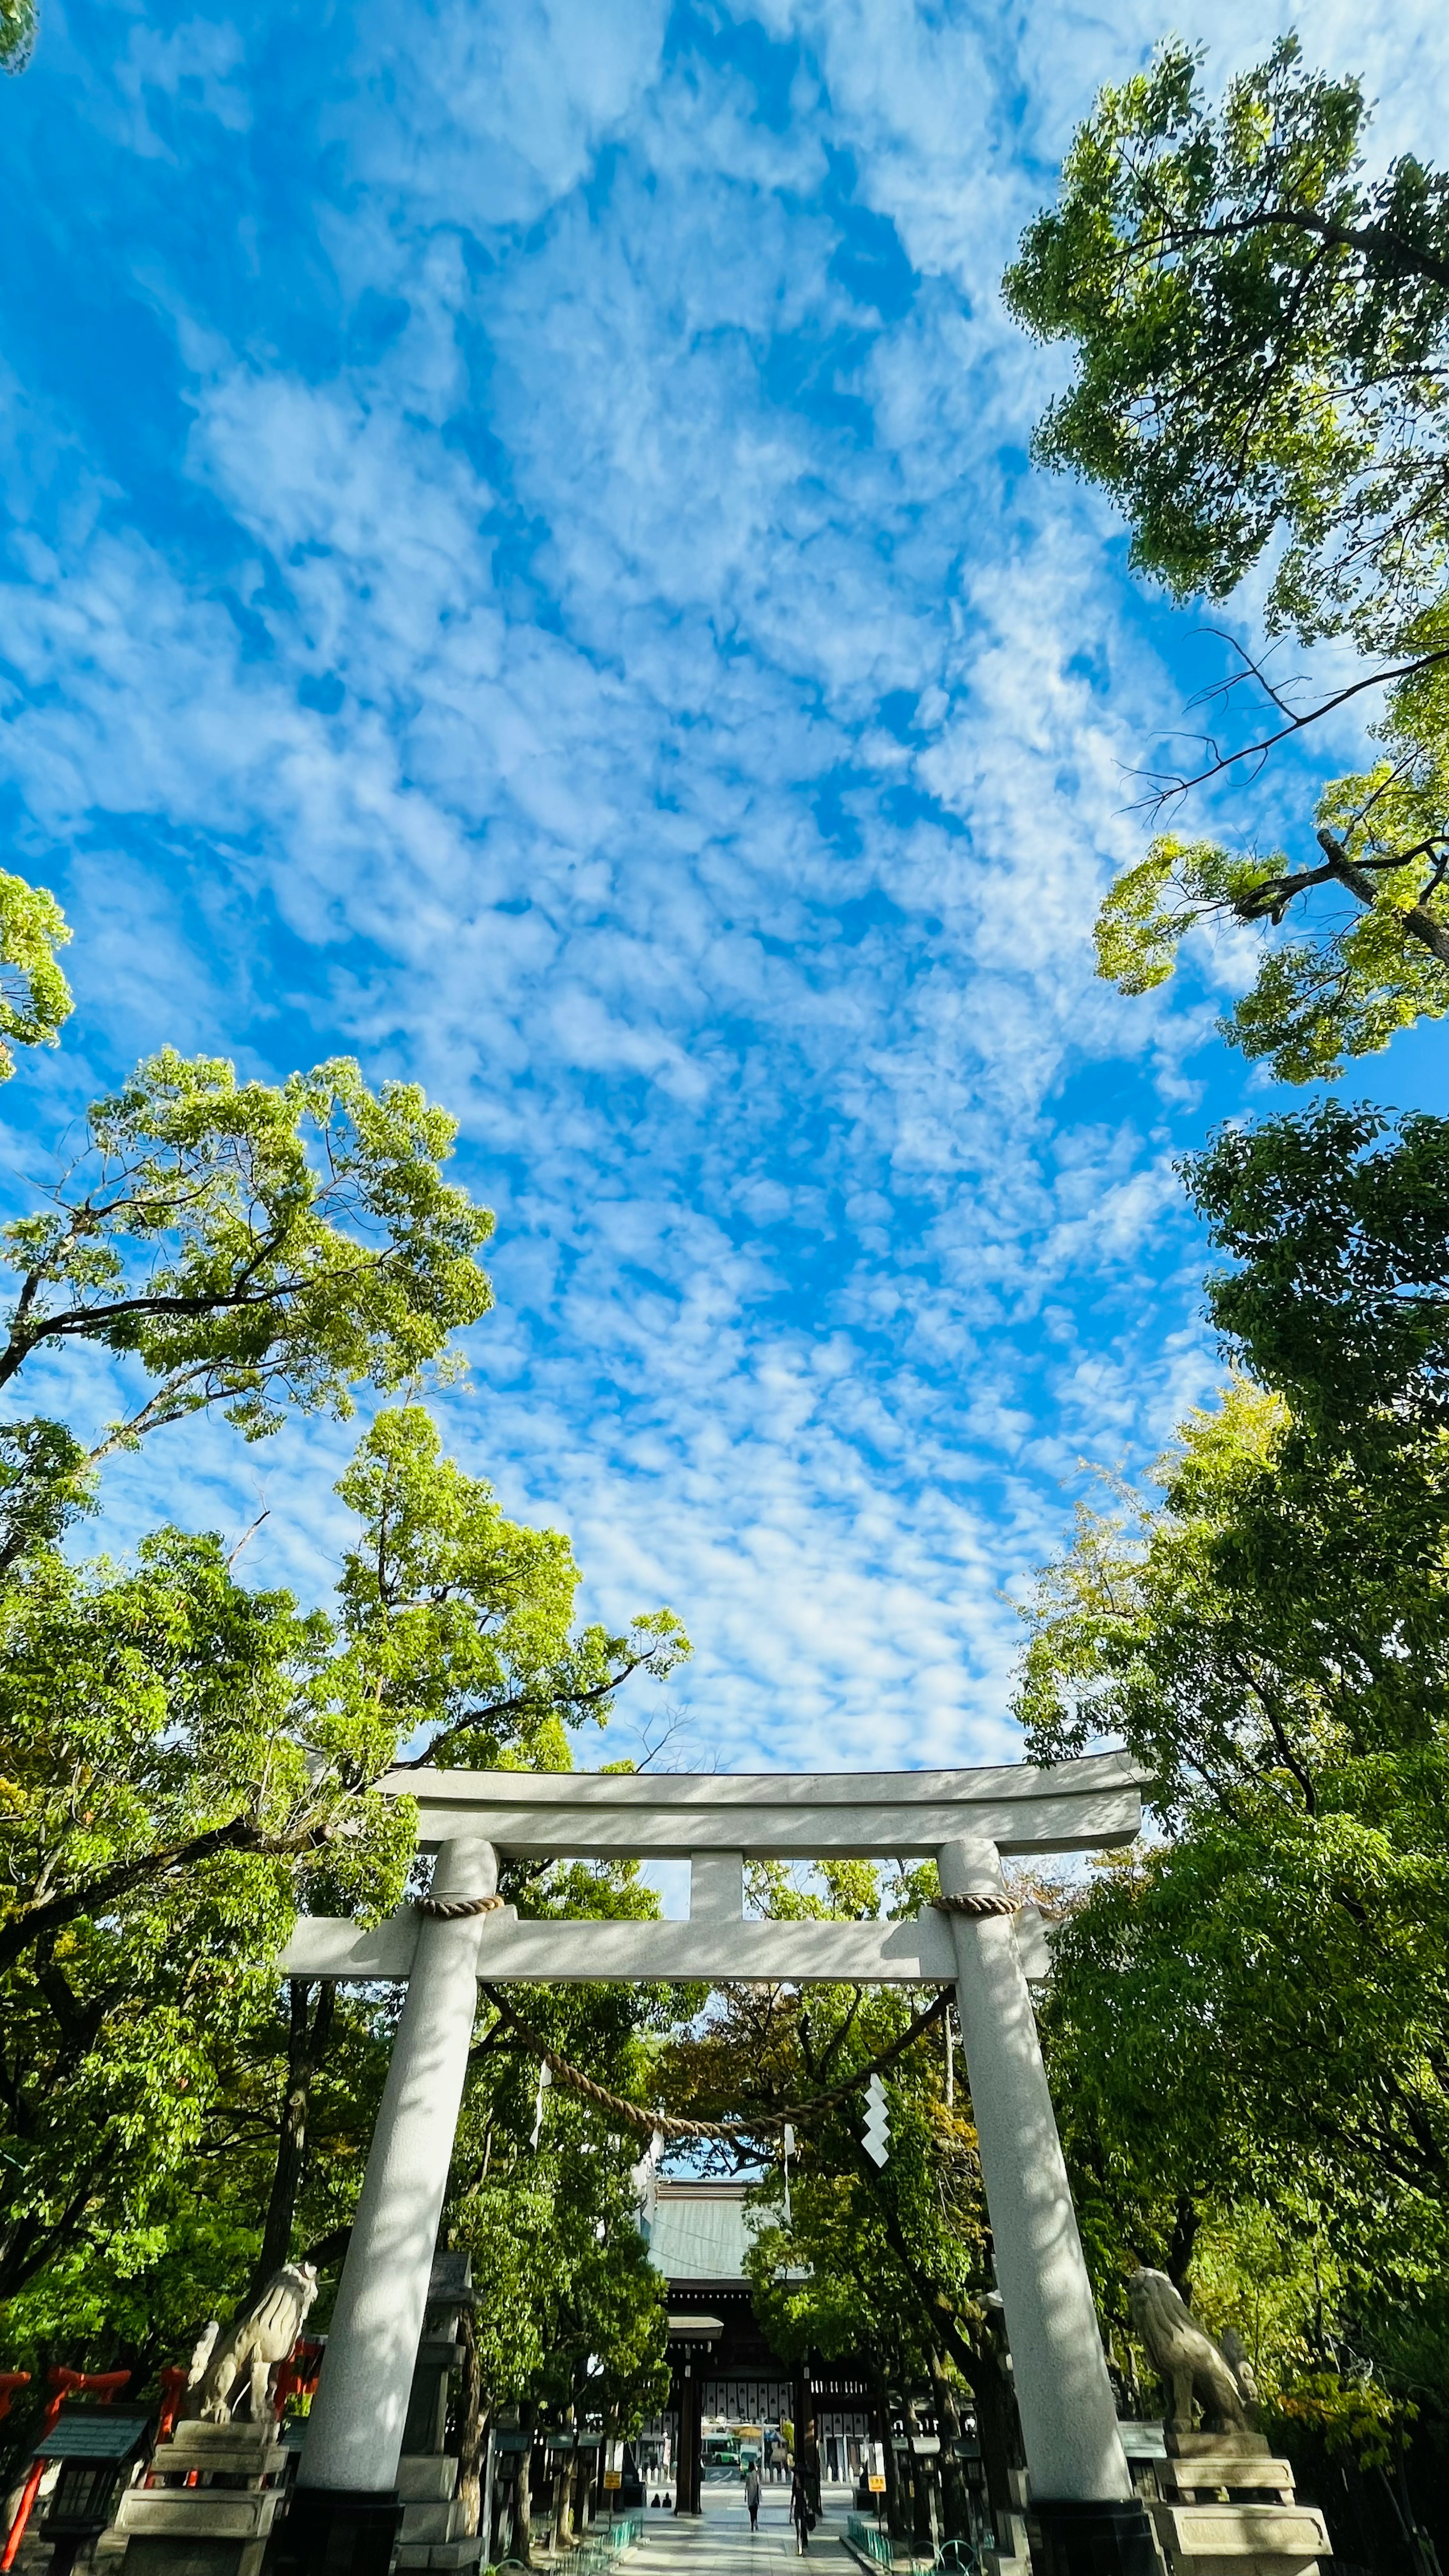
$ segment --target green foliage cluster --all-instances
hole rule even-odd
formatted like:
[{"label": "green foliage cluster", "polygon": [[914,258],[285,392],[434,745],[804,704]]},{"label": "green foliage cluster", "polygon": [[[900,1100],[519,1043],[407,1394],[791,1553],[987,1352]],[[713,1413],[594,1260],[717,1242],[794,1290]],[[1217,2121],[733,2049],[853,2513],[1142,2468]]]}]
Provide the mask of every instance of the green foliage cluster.
[{"label": "green foliage cluster", "polygon": [[[1111,887],[1097,924],[1098,972],[1134,996],[1171,975],[1182,939],[1199,926],[1230,924],[1259,932],[1257,978],[1222,1027],[1230,1041],[1292,1083],[1335,1076],[1346,1059],[1383,1049],[1399,1027],[1449,1009],[1449,444],[1449,180],[1406,155],[1376,178],[1363,167],[1369,113],[1358,82],[1309,72],[1291,35],[1209,109],[1200,87],[1200,55],[1175,39],[1129,82],[1103,90],[1064,163],[1059,203],[1031,224],[1005,282],[1008,303],[1035,334],[1075,345],[1077,374],[1038,425],[1036,455],[1102,486],[1130,520],[1132,561],[1179,598],[1225,599],[1276,544],[1265,608],[1269,632],[1348,640],[1378,666],[1308,714],[1270,686],[1274,728],[1252,758],[1376,680],[1392,684],[1372,766],[1334,782],[1318,801],[1307,863],[1167,833]],[[1285,942],[1272,935],[1307,904],[1312,926]],[[1207,745],[1205,778],[1246,756]]]},{"label": "green foliage cluster", "polygon": [[[54,954],[72,935],[58,904],[46,890],[34,888],[23,878],[0,871],[0,1081],[14,1074],[13,1045],[57,1045],[60,1028],[73,1007],[71,993]],[[11,70],[19,67],[14,58],[25,42],[25,26],[10,22],[24,17],[11,0],[0,0],[0,64]]]},{"label": "green foliage cluster", "polygon": [[[1190,1198],[1229,1265],[1207,1281],[1207,1303],[1233,1374],[1218,1404],[1187,1421],[1147,1503],[1123,1488],[1079,1512],[1074,1546],[1036,1585],[1018,1706],[1038,1759],[1121,1741],[1152,1780],[1158,1837],[1062,1894],[1045,2025],[1086,2244],[1129,2395],[1151,2405],[1125,2325],[1124,2279],[1138,2261],[1166,2267],[1214,2326],[1244,2333],[1271,2429],[1311,2472],[1380,2482],[1404,2564],[1431,2565],[1403,2475],[1407,2445],[1445,2449],[1449,2311],[1449,1407],[1449,1121],[1326,1103],[1223,1133],[1182,1168]],[[1197,778],[1158,779],[1165,796],[1260,766],[1273,747],[1372,686],[1387,691],[1364,764],[1319,792],[1302,853],[1168,831],[1112,885],[1096,922],[1097,971],[1131,997],[1161,986],[1196,931],[1257,947],[1255,975],[1219,1033],[1285,1082],[1322,1083],[1449,1003],[1449,182],[1410,155],[1374,172],[1360,83],[1311,71],[1291,35],[1209,103],[1196,50],[1172,39],[1135,78],[1102,90],[1006,280],[1007,303],[1039,338],[1071,344],[1073,379],[1038,425],[1036,454],[1105,490],[1131,525],[1131,561],[1178,599],[1226,600],[1260,568],[1269,635],[1348,644],[1360,668],[1314,706],[1250,652],[1221,699],[1260,685],[1271,705],[1260,740],[1226,750],[1206,736]]]},{"label": "green foliage cluster", "polygon": [[35,0],[0,0],[0,68],[11,74],[20,73],[26,66],[32,53],[37,30],[37,13]]},{"label": "green foliage cluster", "polygon": [[1226,598],[1279,533],[1285,539],[1268,592],[1268,623],[1308,639],[1347,633],[1368,650],[1400,652],[1414,620],[1437,609],[1445,578],[1449,499],[1444,351],[1449,331],[1449,182],[1407,155],[1376,179],[1365,176],[1362,146],[1369,115],[1359,82],[1305,71],[1298,38],[1283,36],[1262,65],[1230,82],[1216,115],[1201,95],[1198,52],[1176,39],[1162,45],[1148,70],[1102,92],[1063,164],[1060,204],[1030,225],[1006,282],[1007,301],[1034,333],[1075,343],[1078,375],[1041,421],[1036,454],[1104,486],[1133,524],[1132,560],[1180,597]]},{"label": "green foliage cluster", "polygon": [[[649,2265],[631,2172],[641,2146],[637,2133],[612,2134],[608,2114],[558,2085],[546,2094],[537,2149],[532,2144],[538,2068],[500,2019],[478,2045],[460,2128],[448,2222],[453,2241],[470,2248],[481,2296],[475,2323],[481,2401],[485,2410],[523,2400],[547,2407],[557,2420],[601,2413],[610,2432],[630,2433],[668,2398],[664,2281]],[[555,1988],[530,2000],[530,2014],[552,2044],[614,2090],[638,2100],[648,2084],[654,2048],[673,2021],[680,2001],[667,1989]],[[552,1869],[522,1902],[522,1911],[596,1919],[640,1919],[657,1914],[657,1899],[630,1864]]]},{"label": "green foliage cluster", "polygon": [[[783,2164],[767,2163],[751,2196],[755,2231],[747,2261],[756,2310],[774,2349],[786,2358],[859,2356],[873,2376],[877,2406],[905,2402],[927,2380],[947,2426],[972,2405],[982,2426],[990,2487],[1000,2510],[1010,2507],[1010,2475],[1020,2456],[1002,2340],[989,2296],[991,2275],[981,2178],[969,2103],[946,2100],[944,2035],[935,2026],[894,2062],[887,2079],[891,2132],[889,2162],[879,2170],[861,2147],[863,2089],[810,2118],[798,2134],[787,2205]],[[746,1987],[726,1989],[703,2018],[678,2034],[657,2065],[665,2107],[705,2118],[786,2109],[836,2087],[904,2033],[920,2000],[895,1989]],[[778,1919],[863,1919],[916,1912],[937,1891],[934,1865],[881,1872],[866,1862],[817,1863],[804,1878],[778,1863],[750,1864],[747,1899],[756,1912]],[[898,2537],[911,2534],[911,2504],[887,2455],[887,2510]],[[943,2498],[951,2533],[967,2535],[966,2492],[952,2471]]]},{"label": "green foliage cluster", "polygon": [[[28,1552],[0,1592],[0,1732],[8,1765],[0,1790],[0,1962],[8,2004],[0,2047],[0,2141],[8,2171],[0,2238],[0,2295],[29,2294],[9,2315],[56,2314],[66,2284],[76,2331],[96,2296],[93,2257],[120,2278],[131,2246],[143,2276],[174,2261],[173,2228],[254,2253],[268,2193],[254,2154],[244,2161],[230,2229],[218,2236],[198,2180],[237,2120],[278,2140],[281,2027],[270,1965],[299,1903],[371,1916],[397,1903],[412,1860],[411,1809],[371,1787],[404,1745],[447,1743],[450,1760],[567,1765],[571,1727],[607,1716],[614,1686],[638,1668],[666,1673],[686,1646],[676,1621],[654,1613],[626,1639],[571,1622],[578,1572],[564,1539],[509,1524],[486,1487],[443,1459],[429,1418],[415,1405],[377,1416],[342,1486],[363,1519],[332,1616],[238,1583],[216,1539],[163,1530],[142,1544],[132,1565],[69,1562],[50,1546]],[[369,2027],[382,2043],[391,2007],[343,2005],[338,2039],[362,2051],[343,2201],[359,2180],[374,2087]],[[406,1598],[375,1574],[410,1557],[431,1579]],[[326,2236],[327,2188],[313,2194],[315,2226]],[[259,2093],[257,2050],[272,2061]]]},{"label": "green foliage cluster", "polygon": [[668,1609],[640,1615],[624,1635],[570,1624],[580,1574],[566,1536],[508,1522],[489,1487],[442,1456],[438,1431],[423,1409],[413,1406],[378,1415],[337,1489],[364,1524],[365,1542],[344,1557],[338,1592],[343,1624],[352,1644],[352,1687],[373,1697],[401,1742],[426,1729],[424,1749],[409,1758],[467,1768],[521,1761],[529,1767],[569,1768],[566,1726],[607,1717],[617,1690],[637,1672],[664,1681],[688,1649],[681,1624]]},{"label": "green foliage cluster", "polygon": [[1389,2469],[1400,2449],[1403,2424],[1417,2419],[1418,2408],[1397,2406],[1385,2390],[1363,2381],[1347,2383],[1336,2373],[1320,2371],[1306,2374],[1291,2393],[1280,2397],[1272,2414],[1290,2432],[1307,2425],[1321,2434],[1330,2452],[1347,2452],[1361,2468]]},{"label": "green foliage cluster", "polygon": [[[1048,2030],[1104,2302],[1121,2317],[1122,2279],[1133,2260],[1165,2261],[1182,2278],[1215,2233],[1227,2308],[1252,2294],[1265,2391],[1276,2403],[1313,2406],[1375,2465],[1364,2409],[1406,2434],[1412,2407],[1443,2386],[1449,2351],[1440,2285],[1449,2256],[1449,1832],[1449,1120],[1385,1117],[1328,1101],[1312,1112],[1226,1132],[1184,1168],[1190,1193],[1234,1267],[1209,1282],[1209,1307],[1240,1372],[1216,1408],[1192,1417],[1162,1471],[1160,1502],[1082,1512],[1075,1546],[1039,1583],[1019,1705],[1037,1758],[1061,1758],[1109,1735],[1127,1745],[1152,1779],[1165,1840],[1100,1870],[1057,1934]],[[1333,2421],[1327,2379],[1347,2392]]]},{"label": "green foliage cluster", "polygon": [[[446,1456],[419,1385],[457,1372],[451,1344],[491,1303],[479,1257],[493,1222],[445,1172],[456,1125],[413,1085],[371,1086],[346,1059],[272,1086],[164,1049],[89,1113],[83,1149],[0,1235],[16,1291],[0,1335],[0,1386],[79,1347],[152,1382],[99,1438],[40,1414],[0,1424],[0,2319],[7,2363],[131,2367],[140,2386],[287,2252],[308,2251],[335,2283],[384,2075],[396,1996],[279,1984],[271,1965],[299,1906],[372,1918],[400,1901],[414,1863],[413,1809],[374,1785],[399,1762],[569,1766],[575,1729],[604,1722],[631,1676],[668,1677],[689,1645],[670,1611],[644,1612],[621,1634],[574,1618],[580,1574],[566,1536],[509,1521],[489,1486]],[[578,2375],[607,2346],[615,2413],[657,2400],[664,2324],[617,2165],[576,2122],[543,2163],[526,2149],[531,2117],[512,2044],[497,2030],[479,2044],[449,2225],[479,2250],[478,2386],[492,2403]],[[337,1489],[357,1521],[328,1609],[247,1585],[217,1536],[166,1527],[121,1560],[64,1544],[97,1509],[107,1456],[212,1407],[252,1441],[297,1413],[351,1414],[359,1385],[407,1399],[376,1410]],[[3,1027],[23,1044],[55,1031],[65,987],[46,981],[44,943],[67,935],[49,898],[0,884],[0,946],[30,982]],[[632,1868],[511,1872],[523,1911],[649,1912],[656,1901]],[[658,1999],[587,1994],[559,2007],[560,2030],[584,2051],[606,2038],[621,2068]],[[480,2177],[465,2156],[481,2120],[489,2138]]]},{"label": "green foliage cluster", "polygon": [[349,1414],[354,1384],[396,1388],[444,1356],[450,1334],[479,1320],[491,1298],[478,1258],[493,1219],[442,1176],[457,1124],[413,1086],[392,1081],[371,1092],[355,1063],[341,1058],[278,1086],[240,1082],[226,1060],[184,1059],[168,1048],[141,1066],[125,1089],[90,1111],[87,1148],[49,1194],[49,1206],[0,1229],[4,1263],[20,1280],[0,1367],[3,1387],[37,1350],[83,1340],[136,1359],[159,1384],[143,1408],[112,1435],[127,1439],[215,1404],[252,1439],[276,1429],[284,1407]]},{"label": "green foliage cluster", "polygon": [[1295,1083],[1338,1077],[1345,1060],[1384,1050],[1398,1030],[1449,1009],[1449,671],[1441,664],[1403,684],[1384,723],[1373,729],[1385,752],[1369,770],[1335,780],[1317,800],[1315,862],[1296,869],[1284,853],[1237,855],[1212,841],[1167,834],[1154,839],[1146,858],[1118,877],[1100,908],[1095,933],[1098,972],[1130,997],[1161,986],[1175,970],[1181,942],[1191,931],[1218,923],[1275,931],[1299,900],[1316,888],[1331,889],[1339,904],[1304,935],[1263,945],[1255,983],[1219,1024],[1220,1033],[1250,1059],[1266,1061],[1279,1079]]}]

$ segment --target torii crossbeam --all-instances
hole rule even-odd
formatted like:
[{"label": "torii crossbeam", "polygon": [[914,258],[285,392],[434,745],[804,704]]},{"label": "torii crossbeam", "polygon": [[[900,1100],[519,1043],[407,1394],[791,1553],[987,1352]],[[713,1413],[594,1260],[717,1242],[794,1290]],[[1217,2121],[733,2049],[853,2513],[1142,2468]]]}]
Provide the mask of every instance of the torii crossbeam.
[{"label": "torii crossbeam", "polygon": [[379,1785],[418,1800],[420,1847],[437,1851],[432,1899],[466,1904],[495,1894],[498,1858],[687,1858],[692,1866],[689,1922],[521,1922],[512,1906],[444,1920],[408,1909],[368,1932],[340,1919],[303,1918],[278,1965],[287,1976],[408,1983],[300,2469],[287,2556],[355,2576],[386,2568],[396,2513],[396,2468],[475,2017],[477,1981],[954,1982],[1044,2569],[1145,2575],[1157,2565],[1149,2524],[1133,2498],[1027,1987],[1046,1968],[1041,1928],[1034,1915],[927,1913],[902,1923],[809,1923],[744,1920],[745,1858],[935,1857],[944,1896],[1002,1899],[1001,1856],[1080,1852],[1128,1844],[1140,1829],[1139,1778],[1125,1755],[1104,1755],[1060,1766],[861,1774],[645,1775],[394,1771]]}]

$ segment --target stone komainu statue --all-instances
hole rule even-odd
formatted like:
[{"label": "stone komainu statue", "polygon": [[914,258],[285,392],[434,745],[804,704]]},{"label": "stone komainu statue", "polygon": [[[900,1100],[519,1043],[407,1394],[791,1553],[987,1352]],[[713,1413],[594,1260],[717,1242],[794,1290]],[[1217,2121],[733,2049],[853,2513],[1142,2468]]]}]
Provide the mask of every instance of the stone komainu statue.
[{"label": "stone komainu statue", "polygon": [[231,2392],[244,2369],[250,2373],[249,2413],[253,2422],[265,2419],[271,2370],[287,2360],[318,2291],[317,2269],[303,2262],[284,2266],[271,2276],[250,2306],[212,2346],[201,2385],[201,2420],[224,2424],[231,2420]]},{"label": "stone komainu statue", "polygon": [[1177,2430],[1192,2430],[1194,2396],[1202,2407],[1204,2429],[1217,2432],[1243,2430],[1248,2422],[1245,2401],[1252,2393],[1250,2373],[1246,2385],[1220,2348],[1199,2324],[1165,2273],[1144,2267],[1133,2275],[1127,2287],[1132,2327],[1172,2392],[1172,2423]]}]

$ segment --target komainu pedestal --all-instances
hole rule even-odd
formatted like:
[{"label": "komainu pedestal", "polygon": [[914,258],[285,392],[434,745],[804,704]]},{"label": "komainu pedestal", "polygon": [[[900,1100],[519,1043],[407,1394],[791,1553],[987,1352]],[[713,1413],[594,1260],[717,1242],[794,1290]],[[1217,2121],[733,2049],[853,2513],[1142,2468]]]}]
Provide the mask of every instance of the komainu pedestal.
[{"label": "komainu pedestal", "polygon": [[1291,2464],[1271,2456],[1266,2436],[1247,2430],[1190,2433],[1168,2430],[1165,2457],[1155,2462],[1159,2498],[1148,2505],[1170,2576],[1317,2576],[1319,2560],[1332,2554],[1323,2514],[1297,2501]]},{"label": "komainu pedestal", "polygon": [[131,2488],[122,2499],[114,2530],[125,2537],[124,2576],[258,2576],[294,2455],[283,2449],[277,2424],[269,2417],[263,2422],[210,2423],[184,2420],[154,2453],[147,2483]]}]

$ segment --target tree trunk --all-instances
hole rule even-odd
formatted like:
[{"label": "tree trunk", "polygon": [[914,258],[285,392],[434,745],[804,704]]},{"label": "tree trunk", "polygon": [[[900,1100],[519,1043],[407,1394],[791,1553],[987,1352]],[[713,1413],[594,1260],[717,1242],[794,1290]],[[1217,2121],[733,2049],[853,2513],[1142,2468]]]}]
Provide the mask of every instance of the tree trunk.
[{"label": "tree trunk", "polygon": [[916,2295],[933,2334],[939,2336],[972,2392],[993,2519],[1015,2509],[1008,2471],[1024,2461],[1014,2390],[994,2338],[987,2332],[979,2346],[969,2340],[947,2294],[920,2270],[891,2207],[868,2171],[864,2176],[882,2220],[887,2241]]},{"label": "tree trunk", "polygon": [[1184,2301],[1191,2304],[1190,2270],[1200,2223],[1199,2213],[1193,2198],[1184,2192],[1178,2197],[1171,2239],[1167,2251],[1165,2267],[1174,2286]]},{"label": "tree trunk", "polygon": [[977,2357],[977,2372],[973,2394],[987,2490],[993,2521],[1004,2531],[1010,2527],[1005,2517],[1015,2509],[1010,2472],[1024,2463],[1014,2392],[1003,2358],[993,2340]]},{"label": "tree trunk", "polygon": [[961,2434],[960,2416],[954,2391],[946,2377],[941,2357],[933,2353],[929,2362],[940,2447],[940,2470],[944,2539],[970,2540],[969,2494],[964,2469],[954,2447]]},{"label": "tree trunk", "polygon": [[908,2541],[908,2528],[904,2501],[902,2497],[893,2438],[889,2390],[884,2371],[877,2365],[873,2372],[877,2415],[881,2430],[885,2484],[886,2519],[892,2540]]},{"label": "tree trunk", "polygon": [[[459,2472],[456,2492],[462,2512],[462,2535],[470,2538],[479,2532],[482,2501],[482,2467],[487,2441],[487,2421],[483,2413],[481,2376],[473,2311],[465,2309],[460,2312],[459,2331],[465,2354],[459,2397]],[[487,2542],[492,2535],[485,2535],[485,2560],[488,2554]]]},{"label": "tree trunk", "polygon": [[287,2084],[282,2110],[277,2157],[265,2221],[262,2245],[248,2295],[250,2300],[289,2256],[297,2201],[305,2163],[311,2087],[330,2040],[337,1990],[331,1981],[320,1984],[315,2012],[308,2021],[309,1982],[295,1977],[289,1981],[289,2030]]},{"label": "tree trunk", "polygon": [[1409,2550],[1413,2576],[1439,2576],[1439,2562],[1431,2538],[1418,2522],[1410,2496],[1401,2455],[1395,2461],[1394,2478],[1381,2466],[1378,2473]]},{"label": "tree trunk", "polygon": [[531,2547],[532,2437],[537,2415],[537,2400],[525,2399],[519,2404],[519,2428],[528,2434],[528,2444],[520,2456],[517,2521],[512,2554],[526,2569],[533,2566]]},{"label": "tree trunk", "polygon": [[908,2475],[910,2486],[911,2545],[913,2554],[923,2554],[929,2559],[934,2557],[935,2544],[932,2536],[929,2493],[929,2466],[916,2447],[920,2429],[913,2400],[907,2391],[904,2400],[904,2414],[908,2445]]}]

